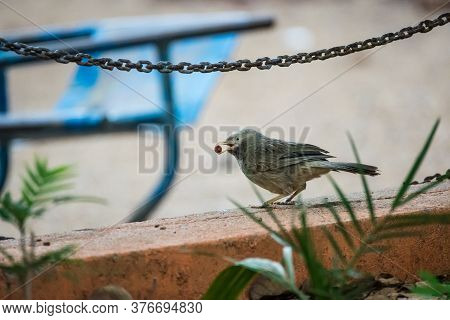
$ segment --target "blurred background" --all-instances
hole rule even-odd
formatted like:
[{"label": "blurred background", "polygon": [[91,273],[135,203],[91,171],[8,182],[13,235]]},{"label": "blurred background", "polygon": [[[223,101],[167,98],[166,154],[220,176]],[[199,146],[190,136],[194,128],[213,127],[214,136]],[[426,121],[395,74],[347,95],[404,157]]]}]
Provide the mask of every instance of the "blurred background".
[{"label": "blurred background", "polygon": [[[320,146],[343,161],[353,161],[353,155],[346,136],[347,131],[352,133],[364,163],[378,166],[383,174],[368,180],[373,190],[397,186],[408,171],[434,121],[439,117],[443,120],[417,179],[449,169],[450,123],[450,29],[448,25],[426,34],[419,34],[408,40],[395,42],[372,54],[373,50],[321,62],[261,71],[223,73],[193,127],[195,131],[205,126],[219,127],[224,125],[261,127],[265,125],[286,128],[309,129],[305,142]],[[237,47],[232,54],[232,59],[254,58],[322,49],[366,39],[415,24],[446,1],[359,0],[355,1],[233,0],[221,1],[191,0],[179,1],[135,0],[119,1],[1,0],[0,5],[0,33],[4,34],[17,29],[38,29],[30,21],[40,25],[74,25],[80,21],[127,16],[217,12],[238,10],[273,15],[275,27],[240,34]],[[113,225],[125,218],[150,191],[159,178],[159,173],[141,173],[138,168],[138,135],[133,132],[52,140],[21,141],[13,145],[10,173],[6,188],[17,192],[25,163],[32,161],[35,154],[47,157],[51,164],[74,164],[77,172],[76,192],[105,198],[109,205],[76,204],[54,209],[33,225],[37,234]],[[234,169],[227,173],[228,155],[221,155],[217,171],[208,173],[193,170],[178,175],[170,191],[156,210],[154,217],[172,217],[233,208],[228,196],[243,204],[255,204],[257,200],[248,181],[233,162]],[[51,109],[71,79],[75,66],[50,63],[28,65],[12,69],[8,75],[12,112],[35,112]],[[181,147],[192,152],[181,152],[180,164],[186,167],[186,161],[192,161],[190,154],[212,156],[198,142],[182,134]],[[326,196],[333,193],[328,181],[323,178],[310,182],[303,194],[305,198]],[[346,192],[356,192],[361,190],[359,177],[348,174],[332,174]],[[14,235],[13,230],[0,223],[0,236]],[[432,18],[450,9],[448,5],[433,14]],[[213,147],[216,141],[206,139],[205,143]],[[272,197],[268,192],[262,192],[266,198]]]}]

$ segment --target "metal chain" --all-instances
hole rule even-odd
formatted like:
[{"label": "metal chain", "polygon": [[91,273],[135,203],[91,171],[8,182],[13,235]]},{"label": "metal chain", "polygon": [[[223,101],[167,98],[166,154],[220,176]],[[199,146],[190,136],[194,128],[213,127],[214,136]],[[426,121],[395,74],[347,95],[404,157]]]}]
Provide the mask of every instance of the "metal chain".
[{"label": "metal chain", "polygon": [[415,26],[402,28],[399,32],[387,33],[381,36],[368,39],[364,41],[355,42],[345,46],[339,46],[307,53],[300,53],[293,55],[282,55],[275,58],[264,57],[254,60],[244,59],[231,62],[225,62],[223,61],[215,63],[207,62],[201,62],[197,64],[185,62],[174,64],[170,62],[162,61],[155,64],[146,60],[141,60],[134,62],[127,59],[95,58],[89,54],[83,53],[70,54],[69,52],[62,50],[50,50],[46,48],[29,46],[23,43],[16,42],[12,43],[0,37],[0,50],[5,51],[12,51],[23,56],[31,56],[46,60],[53,60],[61,64],[74,63],[81,66],[95,66],[109,70],[117,69],[123,71],[135,70],[139,72],[149,73],[154,70],[164,73],[170,73],[176,71],[185,74],[189,74],[197,72],[204,73],[238,71],[248,71],[254,68],[261,70],[268,70],[273,66],[288,67],[294,64],[303,64],[318,60],[325,60],[339,56],[345,56],[353,53],[371,49],[396,41],[409,38],[415,34],[420,33],[426,33],[439,26],[442,26],[450,22],[450,13],[445,13],[433,20],[424,20]]},{"label": "metal chain", "polygon": [[425,177],[423,181],[420,182],[416,181],[411,182],[411,185],[414,185],[423,184],[435,181],[441,181],[446,180],[444,179],[450,180],[450,169],[447,169],[446,173],[442,174],[438,173],[434,174],[435,175]]}]

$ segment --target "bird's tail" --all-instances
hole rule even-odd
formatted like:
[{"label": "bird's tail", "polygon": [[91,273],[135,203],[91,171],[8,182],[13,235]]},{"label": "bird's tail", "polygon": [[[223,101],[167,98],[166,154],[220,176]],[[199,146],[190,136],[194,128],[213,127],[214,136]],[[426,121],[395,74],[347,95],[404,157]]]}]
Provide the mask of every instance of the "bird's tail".
[{"label": "bird's tail", "polygon": [[331,162],[325,161],[321,161],[319,167],[325,168],[329,169],[333,171],[342,171],[357,174],[362,174],[366,175],[375,176],[380,174],[377,167],[368,165],[353,163]]}]

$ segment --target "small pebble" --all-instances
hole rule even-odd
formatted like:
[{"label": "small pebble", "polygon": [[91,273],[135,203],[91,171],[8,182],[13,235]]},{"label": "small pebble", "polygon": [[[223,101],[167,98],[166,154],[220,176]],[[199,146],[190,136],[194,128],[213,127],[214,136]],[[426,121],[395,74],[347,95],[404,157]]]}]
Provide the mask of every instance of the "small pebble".
[{"label": "small pebble", "polygon": [[161,226],[160,229],[161,230],[166,230],[166,227],[165,226]]},{"label": "small pebble", "polygon": [[47,241],[42,243],[44,244],[42,245],[46,246],[50,246],[50,242]]}]

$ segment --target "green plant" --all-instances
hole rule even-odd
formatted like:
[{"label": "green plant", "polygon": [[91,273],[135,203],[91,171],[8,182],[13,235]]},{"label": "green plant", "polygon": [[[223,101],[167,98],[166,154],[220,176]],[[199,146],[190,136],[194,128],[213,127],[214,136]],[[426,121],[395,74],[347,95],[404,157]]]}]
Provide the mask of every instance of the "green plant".
[{"label": "green plant", "polygon": [[[361,298],[370,282],[371,277],[356,270],[355,265],[362,256],[370,252],[380,252],[386,250],[386,246],[381,245],[382,240],[414,236],[418,235],[417,226],[431,224],[450,224],[450,213],[445,213],[429,215],[425,213],[398,215],[391,215],[395,210],[450,177],[448,172],[435,181],[427,184],[415,191],[408,193],[409,188],[428,150],[439,124],[439,119],[434,125],[426,140],[424,145],[398,191],[392,203],[389,214],[379,219],[376,215],[372,197],[368,184],[364,175],[360,175],[370,218],[370,225],[367,229],[362,227],[350,202],[336,182],[330,177],[331,182],[350,219],[350,224],[344,224],[340,216],[331,204],[324,204],[332,215],[345,245],[341,245],[336,236],[323,227],[322,230],[335,254],[334,264],[332,268],[327,268],[318,257],[307,221],[307,209],[300,204],[298,206],[298,219],[300,227],[296,227],[293,222],[289,232],[280,222],[271,208],[266,208],[266,212],[277,227],[276,229],[272,228],[247,209],[234,202],[243,212],[247,216],[269,232],[273,239],[283,247],[281,262],[260,258],[249,258],[239,261],[234,261],[233,266],[223,270],[213,282],[203,298],[208,299],[236,299],[257,273],[280,285],[300,299],[356,299]],[[293,258],[294,252],[303,260],[308,274],[307,284],[300,289],[295,278]],[[361,163],[354,141],[349,134],[350,141],[357,163]],[[255,190],[257,195],[263,203],[261,195]]]},{"label": "green plant", "polygon": [[0,197],[0,220],[11,224],[17,229],[20,236],[20,249],[21,257],[17,258],[4,248],[0,247],[0,254],[5,262],[0,262],[0,268],[6,277],[16,279],[23,290],[25,299],[31,299],[32,291],[31,282],[32,278],[38,271],[51,264],[65,260],[73,253],[75,248],[70,245],[38,255],[35,252],[35,236],[29,225],[29,220],[41,217],[47,210],[53,206],[75,201],[100,202],[98,198],[83,196],[75,196],[64,193],[73,186],[70,181],[73,176],[72,168],[68,166],[49,167],[47,160],[36,157],[33,166],[26,165],[26,172],[22,179],[22,185],[19,198],[15,201],[9,191],[3,193]]},{"label": "green plant", "polygon": [[420,272],[420,276],[423,281],[422,283],[419,283],[414,286],[411,291],[416,294],[417,294],[426,298],[450,299],[450,283],[446,283],[442,282],[435,276],[428,272]]}]

